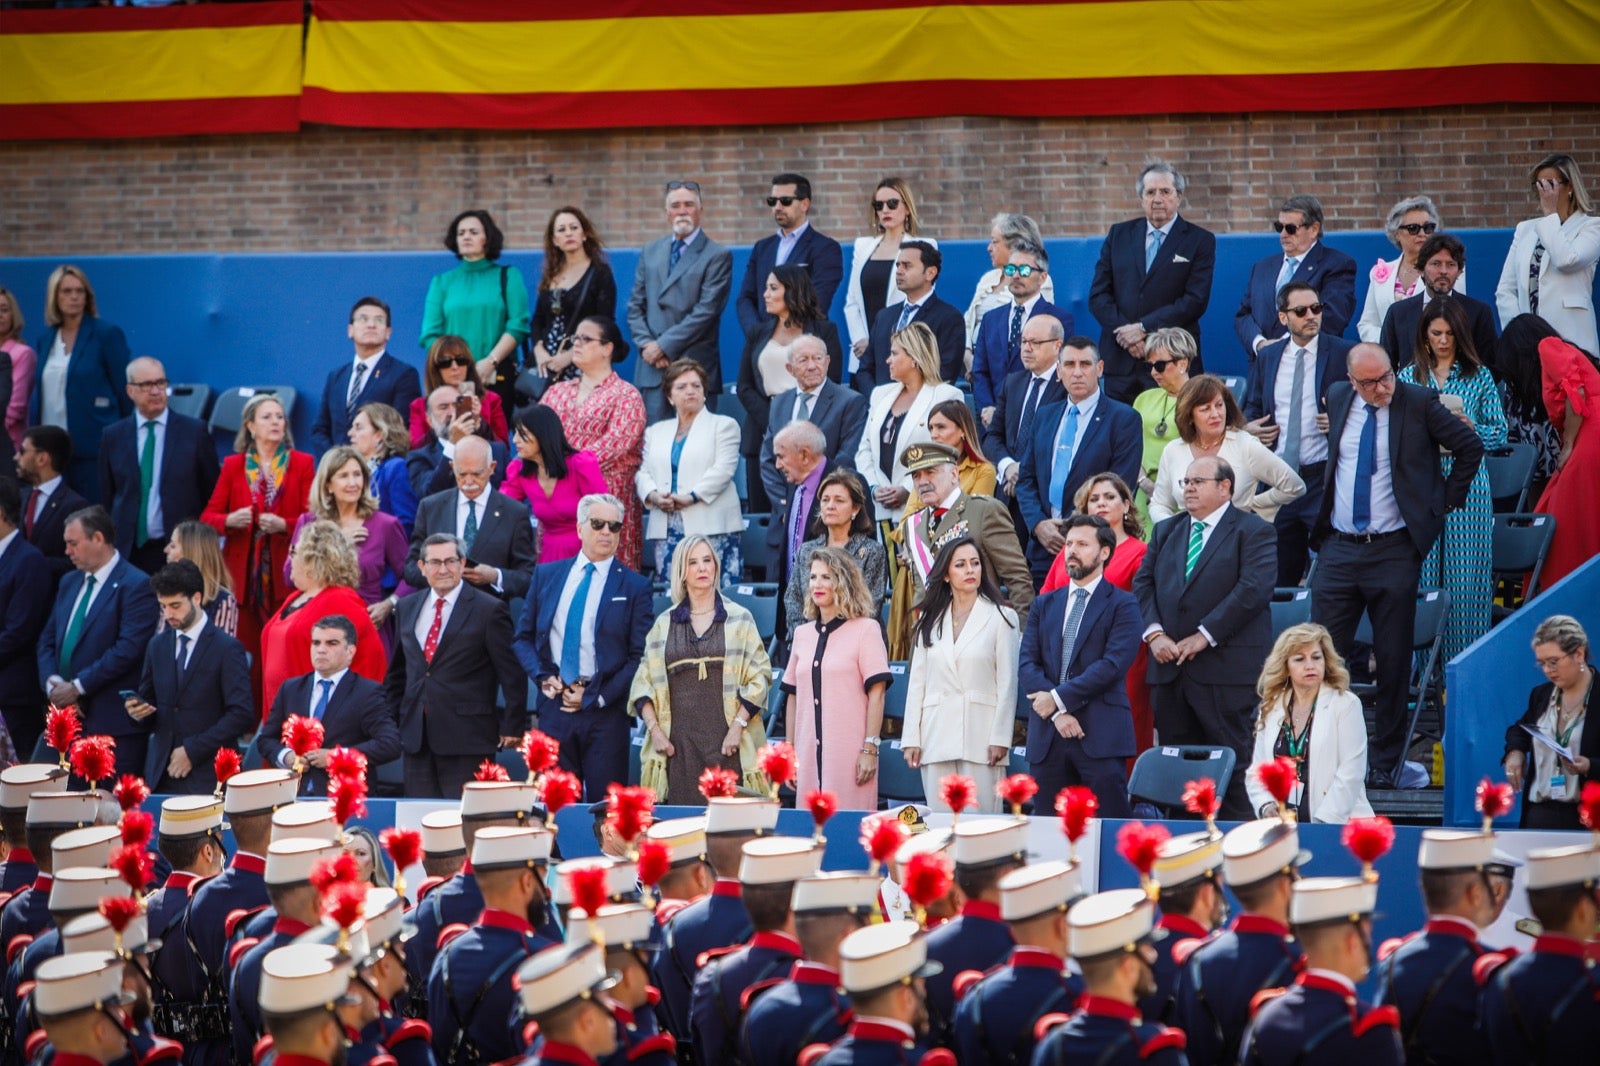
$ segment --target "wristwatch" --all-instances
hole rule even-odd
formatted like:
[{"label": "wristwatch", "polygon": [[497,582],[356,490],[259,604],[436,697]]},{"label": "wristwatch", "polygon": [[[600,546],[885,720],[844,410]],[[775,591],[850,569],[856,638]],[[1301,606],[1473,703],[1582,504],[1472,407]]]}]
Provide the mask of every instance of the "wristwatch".
[{"label": "wristwatch", "polygon": [[874,748],[880,747],[881,743],[881,737],[877,736],[872,736],[864,738],[864,743]]},{"label": "wristwatch", "polygon": [[748,728],[750,724],[751,719],[742,719],[736,715],[733,721],[733,724],[742,731]]}]

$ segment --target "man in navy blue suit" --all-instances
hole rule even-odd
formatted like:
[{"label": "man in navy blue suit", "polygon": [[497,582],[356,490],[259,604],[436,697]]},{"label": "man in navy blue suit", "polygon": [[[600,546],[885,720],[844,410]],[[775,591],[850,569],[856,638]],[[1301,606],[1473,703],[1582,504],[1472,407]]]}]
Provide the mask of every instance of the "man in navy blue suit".
[{"label": "man in navy blue suit", "polygon": [[124,701],[128,717],[153,725],[144,778],[158,794],[210,794],[216,786],[214,759],[217,752],[250,732],[257,720],[250,684],[248,658],[241,642],[210,623],[201,602],[205,584],[197,566],[189,560],[180,560],[155,571],[149,582],[166,626],[149,642],[136,698]]},{"label": "man in navy blue suit", "polygon": [[1190,367],[1191,376],[1201,373],[1199,320],[1209,304],[1215,261],[1215,235],[1178,215],[1186,184],[1182,175],[1169,164],[1155,160],[1140,172],[1136,190],[1145,216],[1112,225],[1101,248],[1089,294],[1089,307],[1102,328],[1100,347],[1107,366],[1105,392],[1128,404],[1152,383],[1144,359],[1145,334],[1165,327],[1179,327],[1194,336],[1197,355]]},{"label": "man in navy blue suit", "polygon": [[540,729],[559,740],[561,765],[578,776],[591,803],[605,797],[610,783],[627,783],[630,724],[626,701],[654,617],[650,581],[622,565],[615,557],[623,526],[621,501],[607,494],[592,494],[581,499],[577,512],[581,549],[578,556],[536,567],[516,635],[514,649],[527,675],[539,688],[538,711]]},{"label": "man in navy blue suit", "polygon": [[922,322],[934,332],[940,356],[941,377],[952,384],[964,374],[965,320],[960,310],[937,296],[935,287],[942,270],[943,258],[938,248],[927,241],[910,240],[902,243],[897,254],[894,271],[895,286],[905,295],[904,302],[883,308],[871,325],[868,348],[862,355],[860,368],[855,379],[855,388],[866,395],[874,386],[888,382],[887,360],[892,335],[913,322]]},{"label": "man in navy blue suit", "polygon": [[1043,299],[1041,292],[1049,270],[1048,256],[1044,249],[1023,240],[1013,243],[1009,260],[1003,270],[1007,286],[1013,297],[1013,304],[988,311],[980,322],[973,350],[972,380],[975,398],[983,426],[987,426],[992,420],[997,395],[1007,375],[1021,368],[1021,333],[1025,321],[1039,315],[1048,315],[1060,322],[1064,335],[1072,335],[1074,324],[1071,314]]},{"label": "man in navy blue suit", "polygon": [[1242,302],[1235,316],[1235,330],[1251,362],[1265,345],[1284,336],[1286,330],[1277,317],[1277,293],[1291,281],[1303,281],[1315,286],[1325,306],[1322,333],[1340,337],[1354,315],[1356,265],[1353,258],[1323,244],[1323,210],[1315,196],[1292,196],[1284,202],[1273,225],[1283,251],[1254,263]]},{"label": "man in navy blue suit", "polygon": [[1143,424],[1134,409],[1105,395],[1099,387],[1103,368],[1097,348],[1088,337],[1072,336],[1061,347],[1057,370],[1067,394],[1066,401],[1042,407],[1034,418],[1031,441],[1025,441],[1017,483],[1018,504],[1025,524],[1032,535],[1027,547],[1036,583],[1041,583],[1065,540],[1058,520],[1072,515],[1075,491],[1090,477],[1111,470],[1131,486],[1137,482],[1143,447]]},{"label": "man in navy blue suit", "polygon": [[1454,289],[1466,265],[1466,251],[1462,242],[1451,234],[1436,233],[1425,242],[1416,256],[1424,287],[1416,295],[1393,303],[1386,314],[1378,340],[1398,367],[1413,362],[1419,324],[1426,304],[1443,296],[1455,299],[1468,320],[1473,345],[1480,362],[1494,370],[1498,336],[1493,309],[1486,303]]},{"label": "man in navy blue suit", "polygon": [[20,532],[21,495],[16,480],[0,475],[0,711],[19,755],[28,756],[43,729],[43,701],[39,688],[33,651],[50,616],[52,603],[52,577],[42,554]]},{"label": "man in navy blue suit", "polygon": [[757,241],[753,247],[736,301],[736,314],[742,334],[748,335],[753,328],[769,318],[761,295],[768,276],[775,265],[791,264],[806,270],[811,277],[819,305],[826,315],[843,277],[842,251],[837,241],[813,228],[807,218],[811,202],[811,184],[803,175],[787,172],[774,175],[766,202],[778,228],[777,233]]},{"label": "man in navy blue suit", "polygon": [[136,688],[145,652],[157,624],[158,610],[147,576],[122,557],[115,547],[114,527],[105,509],[94,505],[68,517],[64,530],[65,549],[75,568],[60,584],[52,614],[37,648],[38,677],[52,705],[78,707],[85,734],[103,734],[116,738],[115,773],[144,774],[150,726],[129,716],[119,692]]},{"label": "man in navy blue suit", "polygon": [[136,413],[109,426],[102,437],[99,455],[99,482],[117,531],[117,549],[136,566],[150,574],[166,563],[164,550],[173,529],[183,521],[197,518],[210,498],[220,470],[217,453],[204,422],[169,410],[167,374],[159,360],[141,356],[128,364],[126,389]]},{"label": "man in navy blue suit", "polygon": [[999,483],[997,496],[1007,502],[1020,543],[1027,544],[1029,531],[1023,522],[1016,495],[1023,453],[1031,447],[1033,422],[1038,410],[1066,399],[1066,392],[1057,372],[1058,357],[1066,340],[1061,323],[1051,315],[1039,315],[1024,323],[1020,345],[1022,368],[1007,376],[996,396],[994,416],[982,435],[985,456],[996,465]]},{"label": "man in navy blue suit", "polygon": [[31,427],[25,431],[22,447],[15,457],[15,465],[19,476],[28,487],[23,494],[21,527],[25,538],[44,555],[51,572],[53,588],[73,567],[65,552],[63,532],[67,517],[89,506],[89,502],[66,482],[63,474],[70,459],[72,443],[67,432],[57,426],[42,425]]},{"label": "man in navy blue suit", "polygon": [[382,402],[408,418],[410,406],[421,394],[420,378],[414,367],[388,354],[386,348],[392,329],[391,313],[388,304],[375,296],[364,296],[352,308],[347,334],[355,346],[352,362],[330,373],[325,384],[320,407],[311,431],[312,444],[318,455],[337,444],[346,443],[351,421],[362,405]]},{"label": "man in navy blue suit", "polygon": [[1065,522],[1065,557],[1071,584],[1039,598],[1030,612],[1021,645],[1018,679],[1019,711],[1028,712],[1027,758],[1042,795],[1053,796],[1069,785],[1084,785],[1094,790],[1104,817],[1131,817],[1127,793],[1126,760],[1136,753],[1125,677],[1137,657],[1143,625],[1135,597],[1104,580],[1103,569],[1115,549],[1116,536],[1102,517],[1077,514]]}]

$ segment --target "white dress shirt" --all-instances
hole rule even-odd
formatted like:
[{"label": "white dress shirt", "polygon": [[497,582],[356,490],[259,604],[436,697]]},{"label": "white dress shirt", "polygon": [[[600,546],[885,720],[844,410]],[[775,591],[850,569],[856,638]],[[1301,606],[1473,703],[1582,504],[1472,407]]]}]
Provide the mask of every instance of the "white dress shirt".
[{"label": "white dress shirt", "polygon": [[160,477],[164,459],[165,435],[168,425],[169,410],[164,410],[155,419],[147,419],[136,412],[135,459],[142,457],[147,425],[154,423],[157,427],[154,432],[153,478],[146,513],[146,527],[151,538],[160,538],[166,534],[160,496]]},{"label": "white dress shirt", "polygon": [[[456,493],[457,505],[455,535],[462,541],[462,550],[466,555],[470,555],[470,546],[466,542],[466,524],[469,512],[469,504],[475,505],[475,514],[478,532],[482,531],[489,512],[489,502],[493,489],[487,487],[475,499],[470,500],[458,489]],[[496,572],[490,587],[500,592],[503,573],[499,568],[489,567]]]},{"label": "white dress shirt", "polygon": [[[1051,472],[1052,481],[1046,484],[1053,483],[1055,462],[1067,427],[1070,410],[1075,407],[1078,411],[1077,426],[1072,448],[1070,461],[1075,462],[1102,393],[1097,387],[1095,392],[1081,401],[1074,403],[1069,401],[1062,411],[1055,439],[1055,447],[1052,451]],[[1059,500],[1051,500],[1051,516],[1058,519],[1063,517]]]},{"label": "white dress shirt", "polygon": [[[68,615],[69,623],[82,605],[86,619],[94,603],[105,589],[109,581],[110,574],[121,561],[120,553],[113,551],[109,561],[90,575],[95,579],[92,590],[87,579],[83,583]],[[87,694],[83,684],[75,679],[71,682],[78,688],[80,694]],[[58,675],[52,675],[51,682],[65,680]]]},{"label": "white dress shirt", "polygon": [[1316,371],[1319,336],[1314,336],[1303,349],[1291,337],[1287,341],[1274,384],[1273,403],[1274,418],[1280,431],[1274,452],[1281,457],[1288,442],[1287,429],[1290,422],[1293,382],[1296,360],[1303,361],[1305,365],[1300,403],[1301,434],[1299,460],[1301,466],[1324,461],[1328,458],[1327,436],[1316,429],[1318,379]]},{"label": "white dress shirt", "polygon": [[[349,672],[347,667],[325,677],[319,673],[314,675],[308,700],[300,712],[305,718],[312,718],[320,698],[320,682],[325,680],[332,683],[328,690],[330,702],[344,676]],[[297,757],[293,751],[285,746],[278,754],[277,761],[280,768],[293,769]],[[430,602],[427,612],[431,626],[432,608],[430,595]]]},{"label": "white dress shirt", "polygon": [[40,424],[67,428],[66,387],[71,353],[66,349],[58,331],[47,357],[41,376],[40,403]]},{"label": "white dress shirt", "polygon": [[552,656],[559,665],[561,659],[567,618],[578,587],[582,580],[586,564],[593,563],[595,570],[590,583],[584,609],[583,631],[580,637],[579,669],[582,677],[593,677],[596,669],[595,660],[594,634],[599,609],[614,557],[603,560],[591,560],[581,550],[574,560],[555,610],[549,638]]},{"label": "white dress shirt", "polygon": [[63,483],[63,475],[58,475],[35,486],[27,502],[34,522],[38,521],[49,499]]},{"label": "white dress shirt", "polygon": [[[429,587],[421,610],[418,615],[413,631],[419,645],[426,648],[427,636],[432,626],[439,596]],[[446,629],[465,582],[462,581],[442,597],[445,603],[440,630],[441,637]]]},{"label": "white dress shirt", "polygon": [[[365,371],[361,377],[360,390],[364,390],[372,379],[379,361],[385,353],[385,349],[380,349],[377,353],[365,358],[357,356],[353,359],[350,380],[346,383],[345,398],[347,406],[352,398],[350,391],[355,382],[357,372],[360,367],[365,366]],[[356,397],[360,394],[358,390]]]},{"label": "white dress shirt", "polygon": [[[1043,373],[1033,375],[1028,387],[1024,389],[1022,396],[1023,407],[1019,413],[1019,432],[1021,427],[1021,420],[1027,413],[1028,394],[1031,389],[1037,394],[1034,404],[1034,414],[1043,402],[1044,393],[1048,390],[1049,384],[1056,377],[1054,368]],[[1005,456],[998,461],[997,470],[998,477],[1003,480],[1012,466],[1020,465],[1017,459]],[[1019,449],[1031,448],[1032,442],[1019,436],[1018,445]],[[1032,382],[1038,382],[1036,389]]]},{"label": "white dress shirt", "polygon": [[1335,498],[1331,521],[1335,529],[1345,533],[1388,533],[1404,528],[1404,521],[1394,496],[1389,448],[1389,422],[1393,405],[1386,405],[1376,410],[1377,425],[1374,469],[1371,484],[1371,513],[1368,527],[1365,531],[1356,530],[1352,517],[1355,483],[1361,433],[1368,416],[1360,396],[1355,395],[1339,444],[1339,458],[1335,481]]},{"label": "white dress shirt", "polygon": [[[1085,609],[1103,580],[1103,569],[1086,581],[1080,582],[1073,578],[1065,588],[1068,594],[1067,605],[1063,615],[1063,640],[1062,653],[1066,654],[1065,641],[1065,624],[1071,613],[1072,605],[1079,589],[1087,593],[1087,598],[1084,599]],[[1057,714],[1068,712],[1059,694],[1052,689],[1051,694],[1057,706]],[[1056,664],[1055,668],[1058,678],[1061,664]],[[1078,636],[1082,636],[1081,627]]]},{"label": "white dress shirt", "polygon": [[[1222,506],[1211,513],[1197,520],[1204,523],[1201,533],[1201,554],[1231,504],[1226,501]],[[1164,627],[1158,622],[1153,622],[1148,626],[1141,637],[1147,643],[1153,635],[1164,632]],[[1212,647],[1217,646],[1217,642],[1202,625],[1198,627],[1198,631]],[[1186,559],[1188,547],[1188,538],[1184,538],[1181,544],[1169,539],[1169,547],[1175,547],[1184,552]]]},{"label": "white dress shirt", "polygon": [[[174,637],[174,650],[181,649],[181,656],[175,656],[180,671],[186,670],[193,656],[200,635],[207,623],[208,617],[203,609],[196,612],[196,619],[188,628],[178,631]],[[187,637],[188,641],[185,647],[178,637]]]}]

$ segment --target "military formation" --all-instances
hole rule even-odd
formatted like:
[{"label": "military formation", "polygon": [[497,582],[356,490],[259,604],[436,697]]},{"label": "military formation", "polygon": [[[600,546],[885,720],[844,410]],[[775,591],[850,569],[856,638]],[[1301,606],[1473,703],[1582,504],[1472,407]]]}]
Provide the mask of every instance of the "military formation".
[{"label": "military formation", "polygon": [[[1124,824],[1116,844],[1141,886],[1086,894],[1074,848],[1095,808],[1091,792],[1070,787],[1054,800],[1074,858],[1028,862],[1030,779],[1002,782],[1011,816],[957,815],[951,828],[929,829],[914,807],[867,817],[860,838],[870,869],[823,871],[827,825],[837,805],[823,792],[799,798],[816,820],[812,837],[775,833],[791,757],[766,760],[772,793],[748,794],[710,770],[704,815],[656,822],[649,790],[617,787],[593,811],[603,856],[562,861],[554,814],[578,796],[537,730],[525,742],[529,779],[515,782],[492,764],[464,788],[458,811],[429,813],[419,830],[386,829],[381,842],[399,876],[392,887],[373,884],[346,850],[346,825],[364,809],[359,760],[336,759],[327,801],[302,797],[298,769],[219,770],[217,795],[168,798],[152,817],[147,787],[132,775],[111,783],[93,750],[0,771],[0,820],[9,854],[0,871],[0,929],[7,961],[0,997],[0,1065],[417,1066],[517,1063],[786,1066],[925,1064],[1361,1066],[1593,1062],[1600,1046],[1600,986],[1594,945],[1600,922],[1600,845],[1531,850],[1524,865],[1497,851],[1493,829],[1425,831],[1417,863],[1429,920],[1412,935],[1375,946],[1371,928],[1381,888],[1373,866],[1394,840],[1386,819],[1355,819],[1343,835],[1360,873],[1302,879],[1305,853],[1293,818],[1266,818],[1218,831],[1214,785],[1195,782],[1190,804],[1207,828],[1172,837],[1162,825]],[[1538,933],[1530,952],[1498,951],[1478,939],[1498,919],[1521,876]],[[1376,969],[1379,1003],[1364,1003],[1356,989]],[[409,900],[402,875],[420,863],[426,874]],[[1501,791],[1480,788],[1491,815]]]}]

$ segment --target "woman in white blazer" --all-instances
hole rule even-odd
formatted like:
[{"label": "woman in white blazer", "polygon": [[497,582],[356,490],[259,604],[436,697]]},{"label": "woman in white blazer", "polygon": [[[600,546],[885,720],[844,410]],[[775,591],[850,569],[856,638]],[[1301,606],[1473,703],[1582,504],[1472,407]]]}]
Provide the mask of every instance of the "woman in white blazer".
[{"label": "woman in white blazer", "polygon": [[707,371],[694,359],[679,359],[663,371],[662,392],[677,415],[649,426],[644,434],[642,462],[635,479],[638,494],[647,509],[645,539],[654,548],[657,572],[668,574],[674,550],[686,535],[706,535],[719,555],[723,585],[736,582],[742,574],[741,546],[743,523],[739,499],[733,481],[739,458],[740,429],[736,420],[705,409]]},{"label": "woman in white blazer", "polygon": [[1541,216],[1518,224],[1496,291],[1496,304],[1502,327],[1520,313],[1533,313],[1546,320],[1566,341],[1592,354],[1600,354],[1593,294],[1597,262],[1600,258],[1600,217],[1595,216],[1577,165],[1569,155],[1557,154],[1542,160],[1532,171],[1533,186],[1539,201]]},{"label": "woman in white blazer", "polygon": [[[1297,471],[1243,428],[1244,419],[1230,389],[1217,376],[1206,374],[1191,379],[1180,388],[1174,410],[1174,420],[1179,436],[1162,450],[1149,509],[1151,520],[1159,523],[1183,510],[1183,494],[1178,484],[1195,458],[1215,455],[1229,463],[1235,474],[1231,503],[1272,523],[1279,508],[1304,495],[1307,487]],[[1268,487],[1258,493],[1259,483]]]},{"label": "woman in white blazer", "polygon": [[932,407],[941,401],[963,399],[959,389],[943,382],[940,376],[940,354],[932,329],[919,321],[892,335],[887,366],[891,381],[874,388],[869,398],[868,414],[854,465],[867,482],[874,498],[876,517],[888,536],[913,488],[901,457],[904,448],[931,440],[927,424]]},{"label": "woman in white blazer", "polygon": [[[1364,342],[1375,343],[1379,341],[1385,316],[1394,302],[1414,295],[1421,291],[1421,265],[1414,261],[1428,237],[1444,227],[1432,198],[1420,195],[1399,200],[1389,211],[1384,226],[1386,236],[1399,250],[1399,255],[1391,260],[1380,259],[1370,270],[1363,312],[1357,324],[1359,337]],[[1466,294],[1466,278],[1464,268],[1455,281],[1454,292]]]},{"label": "woman in white blazer", "polygon": [[923,240],[937,248],[938,240],[919,235],[916,202],[909,185],[902,177],[887,177],[875,188],[869,206],[869,224],[876,233],[855,239],[846,295],[845,314],[851,351],[849,371],[853,374],[858,368],[859,359],[868,346],[873,321],[883,308],[905,302],[904,293],[895,285],[894,266],[900,245],[907,240]]},{"label": "woman in white blazer", "polygon": [[964,536],[947,544],[940,552],[929,575],[922,613],[914,632],[901,745],[908,766],[921,771],[926,803],[936,811],[948,811],[940,797],[940,780],[954,772],[974,779],[977,810],[993,813],[1001,811],[995,788],[1008,769],[1016,703],[1016,666],[1021,634],[1017,614],[1001,603],[1001,595],[973,540]]},{"label": "woman in white blazer", "polygon": [[1289,802],[1301,822],[1341,824],[1355,818],[1374,815],[1364,789],[1367,769],[1367,737],[1361,702],[1348,688],[1349,675],[1328,631],[1318,624],[1292,625],[1278,637],[1256,686],[1261,699],[1252,763],[1246,775],[1246,789],[1253,808],[1262,818],[1280,814],[1277,802],[1257,779],[1256,768],[1284,755],[1296,761],[1301,780]]}]

